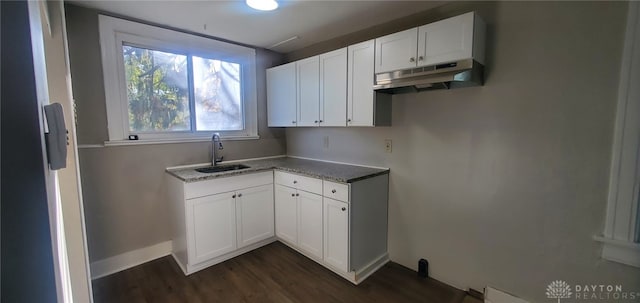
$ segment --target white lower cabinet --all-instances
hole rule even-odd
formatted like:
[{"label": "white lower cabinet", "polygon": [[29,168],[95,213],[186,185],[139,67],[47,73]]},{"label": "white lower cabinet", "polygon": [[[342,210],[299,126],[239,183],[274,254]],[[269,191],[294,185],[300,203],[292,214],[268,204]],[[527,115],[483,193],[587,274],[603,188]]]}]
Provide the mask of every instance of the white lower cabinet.
[{"label": "white lower cabinet", "polygon": [[304,191],[298,191],[297,195],[299,212],[298,213],[298,227],[299,232],[298,237],[298,247],[305,252],[313,257],[319,259],[323,259],[323,211],[322,196]]},{"label": "white lower cabinet", "polygon": [[344,272],[348,272],[349,234],[349,207],[348,203],[343,202],[327,198],[323,198],[324,212],[324,259],[326,263]]},{"label": "white lower cabinet", "polygon": [[278,240],[353,283],[358,284],[388,261],[387,246],[388,173],[348,183],[341,183],[277,170],[246,174],[188,183],[173,177],[168,177],[168,192],[172,200],[173,257],[186,275],[190,274]]},{"label": "white lower cabinet", "polygon": [[174,202],[173,212],[173,256],[186,275],[190,274],[238,255],[274,241],[274,209],[273,172],[265,172],[186,183],[170,176],[169,193]]},{"label": "white lower cabinet", "polygon": [[[277,237],[300,250],[310,257],[321,260],[323,256],[323,220],[322,199],[321,195],[308,192],[279,184],[275,184],[276,232]],[[297,185],[302,182],[295,181]]]},{"label": "white lower cabinet", "polygon": [[297,211],[297,205],[296,190],[282,185],[276,184],[275,187],[275,223],[276,235],[281,239],[288,242],[293,245],[297,244]]},{"label": "white lower cabinet", "polygon": [[188,249],[189,261],[193,260],[193,263],[199,263],[232,251],[236,249],[236,213],[235,200],[232,193],[224,193],[187,200],[187,223],[193,227],[188,240],[192,245],[193,249]]},{"label": "white lower cabinet", "polygon": [[355,284],[359,283],[388,261],[387,248],[387,215],[388,175],[381,175],[349,183],[340,183],[276,170],[274,174],[276,218],[276,235],[282,242]]},{"label": "white lower cabinet", "polygon": [[237,247],[241,248],[272,237],[274,236],[274,212],[273,195],[274,191],[272,183],[263,186],[253,187],[239,191],[236,195],[236,203]]}]

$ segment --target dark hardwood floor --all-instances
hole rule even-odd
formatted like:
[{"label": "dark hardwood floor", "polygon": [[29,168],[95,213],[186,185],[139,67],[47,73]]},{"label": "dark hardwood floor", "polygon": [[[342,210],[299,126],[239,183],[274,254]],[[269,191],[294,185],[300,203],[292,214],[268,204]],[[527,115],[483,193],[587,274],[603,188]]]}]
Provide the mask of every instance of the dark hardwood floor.
[{"label": "dark hardwood floor", "polygon": [[482,301],[466,296],[464,292],[432,279],[420,279],[415,272],[394,263],[389,263],[362,283],[356,286],[321,266],[280,243],[276,242],[188,276],[184,275],[171,256],[164,257],[118,273],[92,281],[95,303],[110,302],[289,302],[391,302],[478,303]]}]

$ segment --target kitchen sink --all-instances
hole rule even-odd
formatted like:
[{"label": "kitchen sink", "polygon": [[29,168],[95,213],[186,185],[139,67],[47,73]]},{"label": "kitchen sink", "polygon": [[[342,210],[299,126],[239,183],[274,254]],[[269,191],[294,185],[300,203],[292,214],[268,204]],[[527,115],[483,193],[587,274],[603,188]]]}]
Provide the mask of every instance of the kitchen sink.
[{"label": "kitchen sink", "polygon": [[240,164],[237,164],[233,165],[220,165],[205,167],[194,169],[198,172],[203,173],[213,173],[231,171],[245,169],[251,167],[244,165]]}]

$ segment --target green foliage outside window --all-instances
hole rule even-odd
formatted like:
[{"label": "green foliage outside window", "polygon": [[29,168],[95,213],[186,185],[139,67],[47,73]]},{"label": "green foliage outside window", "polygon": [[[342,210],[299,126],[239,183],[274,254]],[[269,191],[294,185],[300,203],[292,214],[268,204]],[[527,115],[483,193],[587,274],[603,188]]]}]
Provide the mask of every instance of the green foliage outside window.
[{"label": "green foliage outside window", "polygon": [[177,131],[190,129],[189,92],[187,70],[187,56],[134,47],[124,45],[123,49],[127,94],[129,105],[129,127],[131,132],[160,131]]}]

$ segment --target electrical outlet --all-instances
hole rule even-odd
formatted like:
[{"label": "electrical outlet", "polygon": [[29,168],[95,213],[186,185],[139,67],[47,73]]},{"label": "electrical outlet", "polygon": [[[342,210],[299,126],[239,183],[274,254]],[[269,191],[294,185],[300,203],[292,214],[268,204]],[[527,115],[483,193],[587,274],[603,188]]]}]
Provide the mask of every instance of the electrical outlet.
[{"label": "electrical outlet", "polygon": [[324,136],[323,141],[323,147],[324,149],[328,149],[329,147],[329,138],[328,136]]},{"label": "electrical outlet", "polygon": [[385,139],[385,152],[388,153],[392,153],[392,140],[390,139]]}]

